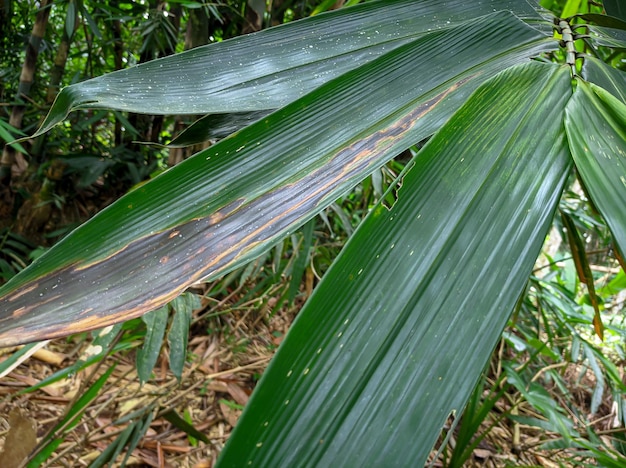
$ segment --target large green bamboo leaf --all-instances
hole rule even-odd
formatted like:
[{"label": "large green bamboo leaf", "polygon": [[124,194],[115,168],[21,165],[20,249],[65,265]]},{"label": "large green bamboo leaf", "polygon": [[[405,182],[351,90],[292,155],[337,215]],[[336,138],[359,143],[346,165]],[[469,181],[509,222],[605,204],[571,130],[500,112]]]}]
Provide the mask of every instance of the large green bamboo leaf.
[{"label": "large green bamboo leaf", "polygon": [[240,112],[225,114],[209,114],[197,120],[174,138],[168,145],[170,147],[183,147],[210,140],[224,138],[234,132],[268,115],[272,111],[268,110],[259,111]]},{"label": "large green bamboo leaf", "polygon": [[617,48],[626,48],[626,31],[610,28],[590,25],[589,30],[591,33],[591,39],[595,46],[605,46]]},{"label": "large green bamboo leaf", "polygon": [[605,8],[607,14],[615,17],[620,18],[626,22],[626,5],[624,5],[623,1],[619,0],[603,0],[603,4]]},{"label": "large green bamboo leaf", "polygon": [[445,31],[431,33],[341,77],[189,159],[119,200],[68,236],[0,290],[0,345],[60,336],[88,328],[96,328],[136,316],[163,305],[202,277],[215,277],[255,257],[323,209],[390,158],[434,132],[484,79],[553,45],[552,41],[508,13],[500,12]]},{"label": "large green bamboo leaf", "polygon": [[38,133],[43,133],[62,120],[74,109],[90,107],[121,110],[151,114],[199,114],[253,111],[279,108],[326,82],[426,33],[498,11],[512,11],[519,17],[539,18],[528,2],[517,0],[487,0],[482,2],[423,0],[380,0],[329,13],[202,47],[76,84],[63,89]]},{"label": "large green bamboo leaf", "polygon": [[[576,167],[594,203],[605,219],[623,257],[626,253],[626,218],[625,214],[626,200],[626,105],[612,94],[600,87],[578,79],[576,90],[566,109],[566,117],[565,121],[568,139]],[[621,87],[622,96],[626,91],[626,87],[622,82]]]},{"label": "large green bamboo leaf", "polygon": [[534,63],[507,70],[483,85],[419,153],[414,166],[406,176],[391,211],[379,204],[355,233],[297,318],[251,398],[217,465],[223,466],[422,466],[449,412],[461,411],[496,343],[523,288],[543,242],[571,166],[561,116],[571,90],[568,68]]},{"label": "large green bamboo leaf", "polygon": [[599,26],[609,28],[613,30],[619,30],[626,31],[626,21],[622,20],[622,19],[615,16],[608,15],[596,13],[587,13],[585,14],[579,14],[575,16],[581,19],[585,22],[589,22]]},{"label": "large green bamboo leaf", "polygon": [[599,60],[593,57],[586,57],[584,66],[582,70],[582,75],[586,80],[599,86],[612,93],[615,97],[619,98],[622,102],[626,103],[626,73],[611,67]]}]

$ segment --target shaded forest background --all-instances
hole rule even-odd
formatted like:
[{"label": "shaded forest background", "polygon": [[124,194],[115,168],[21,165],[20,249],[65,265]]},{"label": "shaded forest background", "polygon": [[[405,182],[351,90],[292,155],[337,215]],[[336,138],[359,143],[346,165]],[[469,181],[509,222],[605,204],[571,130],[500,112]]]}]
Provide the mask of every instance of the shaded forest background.
[{"label": "shaded forest background", "polygon": [[[264,1],[195,2],[191,1],[94,2],[78,0],[62,1],[3,1],[0,5],[0,137],[5,143],[35,132],[61,87],[185,50],[305,17],[323,10],[342,6],[344,2],[296,1],[273,1],[267,9]],[[0,275],[5,281],[28,262],[28,251],[38,247],[46,247],[135,185],[155,175],[195,152],[199,148],[167,149],[147,143],[166,144],[194,118],[91,110],[73,113],[65,123],[46,135],[17,144],[4,146],[0,167],[0,230],[11,239],[16,249],[1,254]]]}]

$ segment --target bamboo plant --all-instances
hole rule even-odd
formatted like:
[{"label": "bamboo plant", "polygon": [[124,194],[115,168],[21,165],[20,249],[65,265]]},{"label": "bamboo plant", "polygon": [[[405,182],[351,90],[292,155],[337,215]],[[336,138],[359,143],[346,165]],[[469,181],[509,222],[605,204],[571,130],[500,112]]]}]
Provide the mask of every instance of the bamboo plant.
[{"label": "bamboo plant", "polygon": [[[427,457],[447,417],[462,410],[524,288],[569,179],[576,173],[612,232],[619,259],[626,250],[626,75],[615,67],[626,44],[625,18],[617,3],[607,2],[608,15],[592,14],[562,19],[520,0],[452,1],[379,0],[324,14],[186,52],[69,86],[61,91],[39,133],[46,132],[77,108],[102,108],[154,114],[207,114],[237,123],[253,122],[124,196],[78,228],[0,289],[0,346],[54,338],[123,321],[164,306],[197,280],[219,277],[266,251],[402,151],[427,140],[403,175],[394,206],[376,205],[363,221],[301,311],[260,382],[220,458],[219,466],[419,466]],[[192,142],[211,134],[211,117],[193,125]],[[603,333],[599,312],[593,322],[597,333]]]}]

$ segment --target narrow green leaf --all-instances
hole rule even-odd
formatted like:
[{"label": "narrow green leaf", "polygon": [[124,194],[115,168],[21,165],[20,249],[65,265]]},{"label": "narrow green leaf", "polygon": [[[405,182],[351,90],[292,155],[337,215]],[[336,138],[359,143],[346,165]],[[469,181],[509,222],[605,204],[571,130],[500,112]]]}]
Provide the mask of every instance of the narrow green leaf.
[{"label": "narrow green leaf", "polygon": [[568,18],[574,15],[580,11],[580,6],[581,0],[566,0],[565,5],[560,15],[563,18]]},{"label": "narrow green leaf", "polygon": [[167,324],[169,313],[169,307],[165,306],[143,315],[142,319],[146,325],[146,334],[142,348],[137,351],[136,365],[139,378],[142,384],[148,380],[159,356]]},{"label": "narrow green leaf", "polygon": [[[93,384],[91,384],[74,404],[67,414],[58,425],[58,427],[65,427],[65,430],[70,430],[78,424],[80,416],[93,399],[95,399],[102,388],[115,369],[116,365],[114,362]],[[50,433],[54,434],[55,430]]]},{"label": "narrow green leaf", "polygon": [[617,48],[626,48],[626,31],[618,29],[608,28],[600,26],[590,25],[588,30],[592,33],[590,38],[594,45],[599,46],[605,46]]},{"label": "narrow green leaf", "polygon": [[594,310],[594,317],[593,322],[596,333],[602,341],[604,337],[604,327],[601,318],[599,306],[599,300],[596,294],[594,280],[587,257],[584,244],[578,232],[578,230],[572,218],[566,213],[561,211],[561,216],[566,232],[577,273],[580,281],[586,285],[592,306]]},{"label": "narrow green leaf", "polygon": [[32,349],[37,347],[39,343],[32,343],[25,346],[15,352],[11,354],[11,356],[0,362],[0,378],[3,377],[11,371],[23,357],[29,355]]},{"label": "narrow green leaf", "polygon": [[27,468],[36,468],[42,465],[52,454],[60,445],[64,439],[62,438],[58,438],[49,442],[42,450],[38,451],[36,456],[33,457],[31,461],[28,461]]},{"label": "narrow green leaf", "polygon": [[186,421],[182,418],[173,410],[172,410],[162,414],[162,417],[168,421],[177,428],[184,432],[188,435],[209,444],[209,438],[204,434],[196,429],[193,425]]},{"label": "narrow green leaf", "polygon": [[[270,248],[395,155],[436,131],[478,85],[498,72],[555,46],[555,42],[504,11],[453,28],[428,34],[330,82],[306,96],[189,159],[126,195],[70,234],[0,289],[0,346],[61,336],[137,317],[174,299],[189,285],[205,277],[214,278],[236,268]],[[324,128],[324,137],[320,139],[319,128]]]},{"label": "narrow green leaf", "polygon": [[132,453],[144,437],[150,427],[154,417],[154,412],[155,411],[151,410],[140,423],[136,425],[131,437],[128,443],[127,450],[126,454],[121,464],[122,467],[125,466]]},{"label": "narrow green leaf", "polygon": [[609,283],[604,285],[598,292],[602,295],[610,296],[611,295],[617,295],[622,291],[626,289],[626,274],[623,269],[617,273],[617,274]]},{"label": "narrow green leaf", "polygon": [[199,306],[199,300],[192,294],[186,293],[173,300],[170,304],[174,311],[172,322],[167,338],[169,347],[169,352],[170,368],[176,377],[180,382],[187,354],[187,350],[189,330],[193,310]]},{"label": "narrow green leaf", "polygon": [[4,140],[5,142],[10,144],[11,147],[24,154],[28,154],[26,150],[18,143],[12,143],[15,139],[14,134],[21,135],[26,135],[21,130],[17,129],[4,120],[0,119],[0,139]]},{"label": "narrow green leaf", "polygon": [[571,167],[562,122],[562,110],[571,93],[568,68],[531,63],[507,70],[485,83],[430,141],[416,157],[414,166],[406,175],[391,211],[379,204],[356,231],[297,318],[254,393],[218,461],[218,466],[422,466],[450,412],[461,411],[494,347],[526,282],[547,232]]},{"label": "narrow green leaf", "polygon": [[128,425],[115,439],[115,440],[106,447],[102,452],[89,466],[91,468],[100,468],[109,462],[111,467],[112,464],[119,455],[128,441],[136,426],[142,422],[138,421]]},{"label": "narrow green leaf", "polygon": [[298,293],[309,259],[309,254],[313,240],[313,232],[315,224],[315,219],[312,219],[303,226],[303,240],[294,263],[292,270],[292,277],[288,287],[287,301],[291,304]]},{"label": "narrow green leaf", "polygon": [[261,111],[256,111],[222,114],[210,114],[196,121],[177,136],[167,145],[170,147],[182,147],[214,139],[221,139],[258,120],[268,115],[270,111],[265,110]]},{"label": "narrow green leaf", "polygon": [[86,21],[91,31],[98,39],[102,40],[103,38],[102,34],[99,29],[97,23],[85,7],[84,2],[81,1],[78,5],[78,7],[80,14]]},{"label": "narrow green leaf", "polygon": [[102,359],[102,355],[97,355],[91,357],[84,361],[80,360],[68,367],[64,368],[41,380],[37,383],[22,390],[20,393],[31,393],[39,389],[58,381],[66,378],[94,364]]},{"label": "narrow green leaf", "polygon": [[[192,424],[193,420],[190,412],[188,408],[187,407],[184,411],[183,415],[184,419],[187,423]],[[193,447],[197,447],[198,445],[198,440],[194,437],[188,435],[188,440],[191,446]]]},{"label": "narrow green leaf", "polygon": [[621,19],[626,21],[626,6],[622,0],[603,0],[603,4],[605,8],[607,14]]},{"label": "narrow green leaf", "polygon": [[605,380],[604,375],[596,359],[594,351],[588,343],[584,343],[583,346],[586,357],[590,367],[594,374],[596,381],[591,398],[590,409],[591,414],[596,414],[603,401],[605,386]]},{"label": "narrow green leaf", "polygon": [[[610,93],[598,86],[579,79],[574,95],[567,106],[565,124],[571,151],[577,169],[594,203],[606,221],[612,233],[618,249],[623,257],[626,252],[626,218],[623,213],[626,202],[626,105]],[[622,92],[626,91],[623,87]]]},{"label": "narrow green leaf", "polygon": [[115,364],[109,367],[104,374],[97,379],[93,384],[86,388],[84,393],[78,399],[68,411],[66,415],[56,424],[54,429],[49,434],[49,439],[43,442],[43,448],[38,451],[37,455],[32,461],[28,463],[28,467],[36,467],[43,463],[58,447],[65,439],[57,433],[61,430],[65,432],[69,431],[80,422],[80,418],[86,408],[94,398],[96,398],[101,389],[115,369]]},{"label": "narrow green leaf", "polygon": [[311,16],[314,16],[329,10],[337,3],[336,0],[322,0],[316,7],[311,14]]},{"label": "narrow green leaf", "polygon": [[[454,432],[456,443],[448,465],[451,468],[458,468],[463,467],[466,461],[469,460],[473,452],[490,432],[491,426],[488,418],[496,403],[501,400],[502,396],[507,393],[508,385],[502,383],[500,378],[490,389],[486,388],[486,381],[483,377],[472,393],[462,414],[455,417],[462,419],[457,431]],[[484,424],[488,424],[486,431]]]},{"label": "narrow green leaf", "polygon": [[70,86],[62,90],[37,134],[43,133],[62,120],[73,110],[81,108],[103,108],[151,114],[204,114],[275,109],[295,100],[324,83],[426,33],[500,10],[514,12],[521,17],[540,17],[528,3],[515,0],[489,0],[481,2],[424,0],[383,0],[371,2],[286,24],[249,35],[192,49],[183,53],[153,61]]},{"label": "narrow green leaf", "polygon": [[67,7],[65,25],[65,31],[68,39],[71,39],[74,33],[77,16],[75,0],[69,0]]},{"label": "narrow green leaf", "polygon": [[[39,389],[66,378],[102,360],[108,352],[107,345],[103,345],[103,350],[98,354],[92,355],[85,360],[78,360],[70,366],[64,368],[41,380],[37,383],[22,390],[18,393],[23,394],[31,393]],[[133,346],[132,343],[126,343],[122,342],[115,345],[111,352],[118,352],[130,349]],[[98,346],[99,339],[97,337],[94,341],[94,346]],[[122,323],[118,326],[121,327]]]},{"label": "narrow green leaf", "polygon": [[612,93],[617,98],[626,104],[626,73],[611,67],[599,60],[593,57],[586,57],[584,66],[582,70],[582,75],[586,80],[599,86]]},{"label": "narrow green leaf", "polygon": [[525,380],[514,368],[510,362],[505,362],[503,367],[508,382],[513,385],[526,401],[544,416],[546,420],[525,417],[510,414],[508,417],[523,424],[530,424],[548,431],[559,433],[564,437],[570,439],[579,435],[574,429],[574,425],[570,418],[556,402],[554,398],[543,386],[536,382]]},{"label": "narrow green leaf", "polygon": [[591,22],[604,27],[617,29],[626,30],[626,21],[614,16],[592,13],[585,14],[575,15],[585,21]]}]

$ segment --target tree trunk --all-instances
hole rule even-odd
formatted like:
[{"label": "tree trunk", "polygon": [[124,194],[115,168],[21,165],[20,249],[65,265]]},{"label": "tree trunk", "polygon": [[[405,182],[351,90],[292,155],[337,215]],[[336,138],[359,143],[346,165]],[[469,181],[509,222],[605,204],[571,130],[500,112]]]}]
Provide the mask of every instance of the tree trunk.
[{"label": "tree trunk", "polygon": [[[41,42],[44,36],[47,24],[52,0],[42,0],[40,9],[37,14],[36,19],[26,51],[26,55],[20,78],[17,95],[15,100],[17,104],[13,106],[10,118],[9,123],[16,128],[21,128],[24,114],[26,109],[23,98],[28,96],[32,85],[35,72],[37,58]],[[9,185],[12,175],[13,170],[16,176],[20,174],[27,168],[27,163],[21,154],[17,153],[11,146],[5,145],[0,163],[0,182],[5,186]]]},{"label": "tree trunk", "polygon": [[[38,243],[43,243],[43,239],[38,239],[42,234],[44,227],[49,220],[53,209],[52,202],[56,185],[62,178],[65,165],[57,159],[53,159],[51,165],[44,173],[44,178],[40,188],[32,197],[25,201],[18,211],[15,224],[15,231],[20,234]],[[50,80],[48,84],[46,99],[46,107],[51,106],[59,91],[67,62],[71,41],[78,24],[78,15],[74,17],[74,28],[69,37],[67,33],[67,28],[63,28],[61,39],[50,73]],[[45,150],[47,133],[37,138],[33,145],[31,152],[32,159],[30,164],[42,164],[46,158]]]},{"label": "tree trunk", "polygon": [[[70,38],[67,34],[67,28],[63,28],[61,40],[54,59],[53,65],[50,71],[50,79],[47,90],[46,99],[46,107],[50,107],[54,101],[60,89],[68,58],[70,46],[74,33],[78,26],[78,15],[75,15],[74,22],[74,29]],[[31,153],[33,160],[42,161],[42,154],[45,148],[45,142],[47,138],[47,134],[41,136],[33,143],[33,147]]]},{"label": "tree trunk", "polygon": [[[5,54],[11,53],[9,51],[11,25],[12,7],[12,0],[0,0],[0,48],[5,49],[0,51],[0,63],[6,64],[4,62]],[[0,100],[4,94],[4,87],[2,82],[0,80]]]},{"label": "tree trunk", "polygon": [[50,80],[47,91],[46,104],[52,104],[59,91],[61,82],[65,71],[71,41],[74,33],[78,25],[78,19],[76,16],[74,31],[72,31],[72,37],[68,37],[66,28],[63,28],[62,38],[56,53],[53,66],[50,72]]},{"label": "tree trunk", "polygon": [[206,10],[202,8],[189,9],[189,17],[186,25],[185,42],[185,50],[208,44],[209,32],[209,19]]},{"label": "tree trunk", "polygon": [[286,8],[292,4],[288,2],[285,6],[286,1],[282,0],[273,0],[271,3],[270,15],[271,17],[271,25],[276,26],[282,24],[284,21],[284,17]]},{"label": "tree trunk", "polygon": [[246,34],[258,31],[262,29],[265,10],[266,6],[264,0],[248,0],[246,4],[245,15],[245,22],[241,33]]}]

